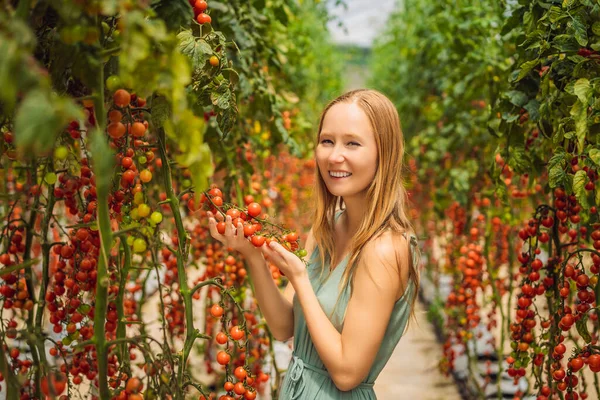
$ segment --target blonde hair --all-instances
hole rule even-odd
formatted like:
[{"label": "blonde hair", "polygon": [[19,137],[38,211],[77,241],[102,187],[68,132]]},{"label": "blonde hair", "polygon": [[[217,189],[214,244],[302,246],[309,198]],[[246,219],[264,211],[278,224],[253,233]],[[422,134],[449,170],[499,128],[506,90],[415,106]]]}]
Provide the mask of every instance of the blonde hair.
[{"label": "blonde hair", "polygon": [[[411,249],[409,234],[414,231],[407,216],[408,198],[403,179],[404,140],[399,117],[396,108],[388,98],[378,91],[367,89],[358,89],[346,93],[331,101],[322,112],[317,133],[315,147],[318,143],[325,116],[334,105],[342,103],[353,103],[359,106],[369,119],[374,132],[378,155],[378,163],[375,176],[366,193],[367,204],[364,216],[356,233],[350,241],[348,263],[341,280],[341,288],[349,284],[352,294],[354,274],[363,251],[368,242],[378,237],[388,230],[394,233],[406,233],[409,250]],[[343,203],[343,198],[333,195],[327,188],[321,173],[317,168],[314,193],[316,198],[312,227],[315,244],[319,249],[322,276],[327,261],[331,262],[334,247],[333,238],[336,208]],[[419,287],[418,264],[413,262],[412,252],[409,254],[409,280],[414,284],[410,315],[414,317],[414,306]],[[334,311],[340,299],[342,292],[341,290]],[[415,251],[419,252],[415,245]]]}]

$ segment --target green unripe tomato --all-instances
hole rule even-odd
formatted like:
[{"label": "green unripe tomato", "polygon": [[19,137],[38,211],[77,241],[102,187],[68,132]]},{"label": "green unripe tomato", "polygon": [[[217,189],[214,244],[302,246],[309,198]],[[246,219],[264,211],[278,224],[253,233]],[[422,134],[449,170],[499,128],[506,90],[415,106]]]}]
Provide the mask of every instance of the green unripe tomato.
[{"label": "green unripe tomato", "polygon": [[142,192],[136,192],[134,196],[133,203],[138,206],[143,203],[144,203],[144,196]]},{"label": "green unripe tomato", "polygon": [[138,159],[138,163],[142,164],[146,164],[147,162],[147,158],[144,156],[140,156]]},{"label": "green unripe tomato", "polygon": [[156,211],[152,213],[150,217],[151,222],[157,225],[157,224],[161,223],[163,219],[163,215],[160,212]]},{"label": "green unripe tomato", "polygon": [[116,75],[110,75],[106,80],[106,87],[112,92],[113,92],[120,88],[122,83],[120,77]]},{"label": "green unripe tomato", "polygon": [[307,253],[306,249],[301,249],[300,251],[299,249],[298,256],[300,257],[304,257],[308,254]]},{"label": "green unripe tomato", "polygon": [[55,159],[62,160],[66,159],[68,155],[68,150],[66,146],[58,146],[54,151],[54,155]]},{"label": "green unripe tomato", "polygon": [[182,186],[185,187],[190,187],[192,183],[191,182],[189,179],[186,179],[182,181]]},{"label": "green unripe tomato", "polygon": [[53,172],[49,172],[45,175],[44,180],[44,181],[50,185],[54,185],[56,183],[57,179],[57,175]]},{"label": "green unripe tomato", "polygon": [[130,216],[133,220],[137,220],[141,217],[139,217],[137,208],[135,209],[134,209],[130,212]]},{"label": "green unripe tomato", "polygon": [[130,246],[132,246],[134,242],[135,238],[136,237],[130,236],[128,236],[126,240],[127,244]]},{"label": "green unripe tomato", "polygon": [[140,238],[136,238],[133,243],[133,251],[136,253],[142,253],[146,251],[147,247],[145,240]]}]

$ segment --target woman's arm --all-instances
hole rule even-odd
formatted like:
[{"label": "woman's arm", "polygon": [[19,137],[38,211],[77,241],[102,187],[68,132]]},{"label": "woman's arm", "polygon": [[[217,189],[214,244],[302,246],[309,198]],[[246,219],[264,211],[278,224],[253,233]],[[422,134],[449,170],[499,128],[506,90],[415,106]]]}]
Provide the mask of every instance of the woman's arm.
[{"label": "woman's arm", "polygon": [[254,286],[254,295],[257,300],[260,309],[274,338],[283,342],[293,336],[294,326],[294,318],[292,306],[292,302],[286,299],[286,296],[279,289],[273,279],[271,273],[263,256],[261,253],[254,253],[246,259],[249,269],[249,274]]},{"label": "woman's arm", "polygon": [[[294,333],[294,326],[293,303],[293,299],[295,294],[295,290],[292,284],[289,281],[284,290],[283,296],[286,301],[292,306],[291,321],[291,325],[288,325],[289,329],[285,331],[284,335],[278,337],[273,334],[276,339],[281,341],[285,341],[293,337]],[[311,255],[314,249],[314,241],[311,228],[307,236],[305,247],[307,251],[307,255],[304,260],[307,261]],[[266,316],[265,317],[270,328],[271,326]],[[271,270],[268,267],[267,270]],[[261,304],[259,300],[259,306]],[[272,333],[274,331],[271,329]],[[256,289],[256,282],[255,287]]]},{"label": "woman's arm", "polygon": [[[209,219],[209,229],[212,236],[228,247],[240,252],[244,257],[249,268],[249,275],[252,280],[255,289],[254,293],[261,311],[274,338],[281,341],[287,340],[294,335],[294,318],[292,304],[294,293],[293,286],[289,282],[283,294],[279,289],[272,278],[271,272],[261,251],[253,246],[243,235],[243,225],[239,224],[237,230],[233,228],[230,216],[226,217],[226,232],[222,236],[216,229],[216,222],[212,213],[208,213]],[[309,232],[309,240],[307,240],[307,248],[312,241],[312,236]],[[222,216],[217,215],[218,219],[222,220]]]},{"label": "woman's arm", "polygon": [[[304,313],[310,335],[317,351],[337,387],[343,391],[351,390],[362,382],[370,370],[385,334],[393,308],[399,293],[407,287],[409,262],[409,250],[408,241],[403,238],[395,241],[390,233],[383,235],[366,246],[360,263],[357,268],[353,294],[349,302],[344,322],[344,327],[341,334],[334,327],[321,307],[306,274],[299,271],[290,280],[294,287]],[[396,255],[404,264],[398,266]],[[394,245],[399,242],[403,243],[399,246]],[[276,246],[280,255],[281,250]]]}]

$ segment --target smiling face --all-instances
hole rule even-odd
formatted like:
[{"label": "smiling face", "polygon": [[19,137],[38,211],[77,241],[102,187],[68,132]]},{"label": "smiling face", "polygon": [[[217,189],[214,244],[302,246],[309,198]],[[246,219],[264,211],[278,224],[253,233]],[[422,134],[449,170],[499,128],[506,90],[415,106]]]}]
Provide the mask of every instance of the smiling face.
[{"label": "smiling face", "polygon": [[331,107],[325,115],[315,153],[318,168],[321,176],[330,193],[336,196],[347,198],[357,195],[362,195],[370,186],[377,170],[378,152],[374,132],[368,117],[356,103],[338,103]]}]

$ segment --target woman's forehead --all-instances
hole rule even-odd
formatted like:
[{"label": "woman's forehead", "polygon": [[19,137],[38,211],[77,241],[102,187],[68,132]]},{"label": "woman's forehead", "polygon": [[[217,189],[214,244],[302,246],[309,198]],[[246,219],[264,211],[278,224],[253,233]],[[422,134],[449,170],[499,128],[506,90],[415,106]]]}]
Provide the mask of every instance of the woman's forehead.
[{"label": "woman's forehead", "polygon": [[369,118],[361,108],[356,103],[338,103],[330,108],[327,112],[323,121],[323,125],[321,130],[321,134],[344,135],[355,135],[358,137],[363,137],[366,135],[374,135]]}]

